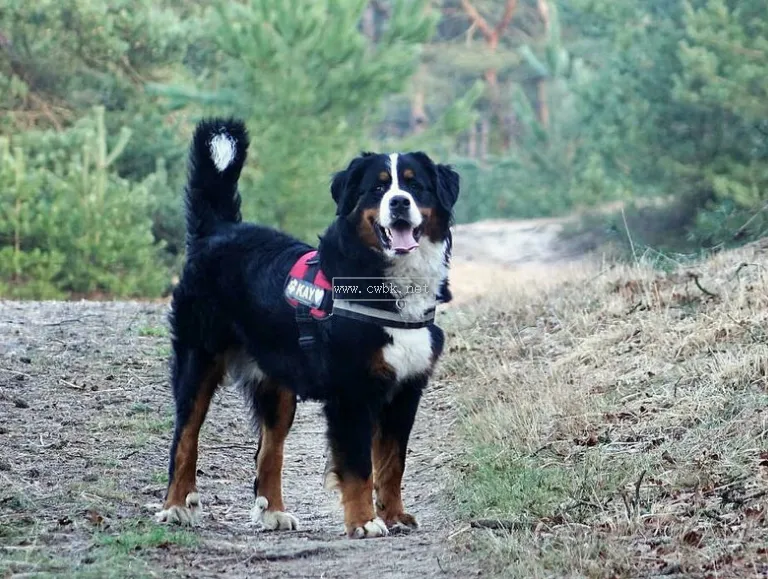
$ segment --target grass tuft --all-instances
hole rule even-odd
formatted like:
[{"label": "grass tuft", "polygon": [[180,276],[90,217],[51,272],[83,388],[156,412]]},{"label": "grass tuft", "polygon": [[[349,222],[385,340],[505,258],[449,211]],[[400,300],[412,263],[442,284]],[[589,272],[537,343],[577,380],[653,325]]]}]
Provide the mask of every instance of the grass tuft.
[{"label": "grass tuft", "polygon": [[138,335],[141,337],[168,337],[169,333],[167,328],[162,326],[143,326],[138,329]]},{"label": "grass tuft", "polygon": [[127,529],[115,534],[99,534],[96,538],[98,544],[113,553],[120,554],[128,554],[145,549],[151,549],[176,545],[186,547],[195,547],[199,542],[199,538],[194,534],[188,531],[174,530],[158,525],[153,525],[146,528],[141,524],[134,529]]}]

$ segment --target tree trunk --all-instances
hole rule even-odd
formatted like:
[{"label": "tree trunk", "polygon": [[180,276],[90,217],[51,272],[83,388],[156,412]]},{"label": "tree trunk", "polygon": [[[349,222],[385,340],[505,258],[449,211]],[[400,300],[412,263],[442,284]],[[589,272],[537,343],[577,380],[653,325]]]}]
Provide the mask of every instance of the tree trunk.
[{"label": "tree trunk", "polygon": [[544,129],[548,128],[550,123],[549,108],[547,98],[547,80],[543,78],[537,79],[537,114],[539,122]]},{"label": "tree trunk", "polygon": [[[537,103],[537,112],[538,120],[542,127],[548,128],[550,123],[550,115],[547,96],[547,78],[542,77],[536,81]],[[550,13],[548,5],[546,0],[537,0],[537,10],[544,24],[545,36],[549,37],[551,26]]]},{"label": "tree trunk", "polygon": [[425,106],[425,95],[424,88],[425,68],[422,64],[419,71],[413,80],[414,88],[411,100],[411,110],[410,127],[413,134],[419,134],[424,132],[428,124],[428,119]]},{"label": "tree trunk", "polygon": [[469,158],[476,159],[477,157],[477,123],[473,123],[469,129],[467,145],[467,155]]},{"label": "tree trunk", "polygon": [[363,35],[373,44],[376,40],[376,7],[372,4],[369,3],[365,8],[365,12],[363,12],[363,19],[362,23],[363,31]]},{"label": "tree trunk", "polygon": [[[479,13],[470,0],[461,0],[462,7],[472,23],[473,27],[479,29],[483,35],[490,51],[494,52],[498,49],[499,40],[511,21],[517,5],[517,0],[505,0],[503,15],[494,27],[490,26],[483,16]],[[498,84],[498,74],[496,68],[489,68],[485,71],[484,76],[488,89],[492,116],[496,125],[502,134],[502,148],[506,151],[509,147],[510,140],[503,121],[503,113]],[[487,153],[488,137],[486,134],[481,141],[485,152],[480,152],[483,159]],[[489,119],[484,119],[483,127],[489,123]]]},{"label": "tree trunk", "polygon": [[368,38],[371,43],[374,43],[376,39],[376,30],[375,23],[376,9],[373,3],[369,3],[366,7],[362,17],[362,31],[365,37]]},{"label": "tree trunk", "polygon": [[479,157],[481,161],[485,161],[487,158],[489,149],[490,133],[490,118],[484,114],[481,120],[480,135],[480,146]]}]

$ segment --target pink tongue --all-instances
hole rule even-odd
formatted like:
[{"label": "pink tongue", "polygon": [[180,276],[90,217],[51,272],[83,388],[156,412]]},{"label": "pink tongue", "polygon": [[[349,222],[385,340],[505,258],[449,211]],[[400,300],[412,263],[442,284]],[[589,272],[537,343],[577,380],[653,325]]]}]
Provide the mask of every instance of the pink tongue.
[{"label": "pink tongue", "polygon": [[391,235],[392,239],[391,244],[393,249],[397,252],[410,252],[418,247],[418,243],[415,239],[413,233],[413,229],[409,227],[402,227],[404,228],[391,229]]}]

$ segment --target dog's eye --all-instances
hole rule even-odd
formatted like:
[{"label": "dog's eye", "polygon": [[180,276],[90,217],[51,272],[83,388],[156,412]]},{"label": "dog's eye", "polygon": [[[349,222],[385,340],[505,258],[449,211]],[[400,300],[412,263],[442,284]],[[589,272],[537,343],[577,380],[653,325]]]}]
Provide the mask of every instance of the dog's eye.
[{"label": "dog's eye", "polygon": [[380,183],[374,188],[374,192],[379,193],[383,193],[386,189],[387,185],[382,183]]},{"label": "dog's eye", "polygon": [[424,188],[420,183],[414,180],[411,180],[407,182],[407,189],[414,193],[421,192]]}]

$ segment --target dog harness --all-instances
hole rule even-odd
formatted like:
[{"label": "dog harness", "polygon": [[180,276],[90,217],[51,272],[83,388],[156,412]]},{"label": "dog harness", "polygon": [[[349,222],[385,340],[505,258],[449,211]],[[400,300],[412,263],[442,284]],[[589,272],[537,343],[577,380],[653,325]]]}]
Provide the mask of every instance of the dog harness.
[{"label": "dog harness", "polygon": [[301,256],[290,270],[284,292],[289,304],[297,309],[297,320],[300,312],[305,316],[309,316],[317,320],[325,319],[331,315],[333,305],[332,292],[332,285],[320,268],[319,257],[316,251],[311,251]]},{"label": "dog harness", "polygon": [[295,308],[296,312],[295,316],[299,331],[299,343],[302,348],[311,348],[315,342],[316,322],[321,322],[333,316],[338,316],[387,327],[405,329],[423,328],[434,322],[435,309],[431,308],[417,320],[406,320],[398,313],[340,299],[333,299],[333,287],[321,269],[318,252],[314,250],[303,254],[290,270],[285,284],[284,295],[289,304]]}]

